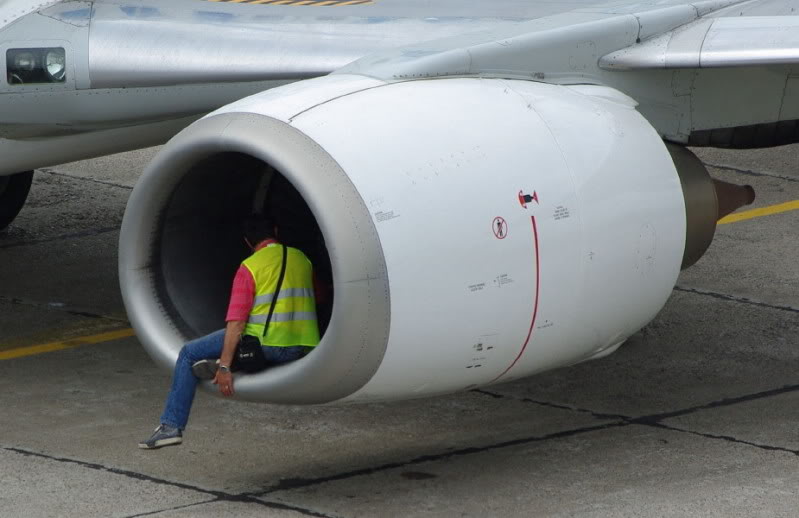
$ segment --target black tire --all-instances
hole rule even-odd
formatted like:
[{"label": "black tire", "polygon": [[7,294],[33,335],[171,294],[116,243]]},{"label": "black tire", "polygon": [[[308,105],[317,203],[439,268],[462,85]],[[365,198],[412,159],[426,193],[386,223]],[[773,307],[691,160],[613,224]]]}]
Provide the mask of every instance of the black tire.
[{"label": "black tire", "polygon": [[33,171],[28,171],[8,176],[0,176],[0,231],[8,226],[16,217],[24,205],[28,195],[31,186],[33,175]]}]

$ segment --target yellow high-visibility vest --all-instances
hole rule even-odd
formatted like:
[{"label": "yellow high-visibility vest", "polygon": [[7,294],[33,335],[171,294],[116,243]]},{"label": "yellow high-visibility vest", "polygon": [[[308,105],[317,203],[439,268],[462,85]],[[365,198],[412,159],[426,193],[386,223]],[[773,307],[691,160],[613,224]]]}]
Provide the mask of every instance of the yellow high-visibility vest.
[{"label": "yellow high-visibility vest", "polygon": [[316,314],[311,263],[304,253],[295,248],[287,247],[287,260],[285,274],[265,339],[263,335],[264,327],[274,296],[281,268],[283,244],[272,243],[254,253],[241,264],[251,272],[255,283],[255,295],[254,304],[245,327],[244,334],[258,337],[263,346],[316,346],[320,341]]}]

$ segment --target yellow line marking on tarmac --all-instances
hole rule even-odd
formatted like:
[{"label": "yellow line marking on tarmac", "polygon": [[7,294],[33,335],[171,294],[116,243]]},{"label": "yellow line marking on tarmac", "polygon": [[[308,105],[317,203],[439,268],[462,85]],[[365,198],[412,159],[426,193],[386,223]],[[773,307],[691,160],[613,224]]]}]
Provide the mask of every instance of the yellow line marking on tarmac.
[{"label": "yellow line marking on tarmac", "polygon": [[0,351],[0,361],[40,354],[77,347],[79,346],[96,344],[133,336],[135,334],[132,328],[126,328],[120,330],[112,331],[99,334],[56,342],[17,348],[4,351]]},{"label": "yellow line marking on tarmac", "polygon": [[799,210],[799,200],[794,200],[788,202],[755,209],[748,210],[743,212],[730,214],[718,221],[718,225],[733,223],[754,218],[792,211],[795,210]]}]

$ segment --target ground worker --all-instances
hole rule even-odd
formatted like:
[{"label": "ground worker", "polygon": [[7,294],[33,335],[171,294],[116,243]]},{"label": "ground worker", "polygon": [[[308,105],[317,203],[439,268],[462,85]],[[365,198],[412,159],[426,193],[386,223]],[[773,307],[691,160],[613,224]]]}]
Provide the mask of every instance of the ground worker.
[{"label": "ground worker", "polygon": [[[253,252],[241,265],[235,276],[226,319],[226,328],[187,343],[181,350],[176,363],[171,387],[159,425],[149,438],[139,443],[140,448],[153,449],[182,443],[182,431],[186,427],[199,378],[212,379],[224,396],[232,396],[234,392],[234,381],[231,370],[236,349],[242,335],[256,336],[261,344],[260,348],[268,365],[282,364],[301,358],[320,342],[316,317],[312,265],[304,253],[295,248],[287,247],[285,272],[278,297],[274,300],[284,256],[282,244],[277,241],[278,230],[272,221],[262,218],[252,218],[245,223],[244,240]],[[272,304],[276,304],[269,325],[264,334],[266,320]]]}]

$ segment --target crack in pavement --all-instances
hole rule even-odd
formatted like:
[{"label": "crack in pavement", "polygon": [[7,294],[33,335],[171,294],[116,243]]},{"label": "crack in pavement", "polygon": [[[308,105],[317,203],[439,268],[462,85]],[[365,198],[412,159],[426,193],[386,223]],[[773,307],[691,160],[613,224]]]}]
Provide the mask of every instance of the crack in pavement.
[{"label": "crack in pavement", "polygon": [[534,400],[530,398],[518,398],[497,393],[482,389],[473,389],[472,392],[488,396],[497,399],[503,399],[508,398],[527,403],[533,403],[537,405],[553,408],[572,411],[572,412],[588,414],[595,418],[603,420],[630,420],[629,416],[618,414],[599,413],[591,410],[564,404]]},{"label": "crack in pavement", "polygon": [[259,492],[245,494],[252,497],[261,496],[280,491],[292,490],[360,476],[369,475],[385,471],[409,466],[424,463],[480,453],[510,447],[558,439],[618,427],[626,426],[632,423],[622,422],[614,422],[551,433],[541,436],[534,436],[510,440],[488,445],[456,449],[442,453],[423,455],[409,460],[393,462],[384,464],[316,478],[297,478],[283,479]]},{"label": "crack in pavement", "polygon": [[799,456],[799,451],[787,448],[757,443],[736,438],[731,436],[719,435],[694,431],[660,423],[656,423],[645,425],[668,430],[684,433],[710,439],[721,440],[727,442],[745,445],[768,451],[772,451],[790,453],[796,456]]},{"label": "crack in pavement", "polygon": [[[307,510],[297,507],[277,502],[258,500],[254,500],[240,503],[255,504],[275,509],[298,512],[299,513],[321,518],[339,518],[341,517],[316,512],[316,511]],[[123,518],[140,518],[146,516],[156,516],[162,513],[178,510],[192,508],[214,503],[230,501],[230,500],[219,498],[212,498],[214,499],[194,503],[137,514],[127,516]]]},{"label": "crack in pavement", "polygon": [[731,295],[695,288],[690,288],[679,286],[675,286],[673,291],[677,291],[707,296],[726,301],[735,302],[765,308],[791,312],[795,313],[799,313],[799,308],[794,307],[787,305],[778,305],[766,303],[754,300],[748,298]]},{"label": "crack in pavement", "polygon": [[701,161],[705,166],[713,168],[737,173],[748,176],[773,178],[791,182],[799,182],[799,178],[792,177],[773,173],[767,173],[734,167],[721,164],[717,164]]},{"label": "crack in pavement", "polygon": [[106,320],[130,326],[130,322],[124,318],[104,315],[79,308],[73,307],[66,305],[62,306],[28,300],[0,295],[0,303],[5,303],[13,305],[21,305],[43,310],[51,310],[66,313],[71,315],[89,318]]},{"label": "crack in pavement", "polygon": [[[309,516],[320,518],[338,518],[338,517],[291,505],[275,502],[260,500],[246,493],[238,494],[229,493],[222,491],[208,489],[180,482],[167,480],[137,472],[107,466],[97,463],[93,463],[64,457],[60,457],[14,447],[0,447],[1,450],[10,452],[25,456],[35,457],[63,463],[74,464],[89,469],[106,472],[137,480],[210,495],[215,497],[214,501],[237,502],[255,504],[273,509],[293,511]],[[164,509],[159,512],[168,511]]]},{"label": "crack in pavement", "polygon": [[704,410],[715,409],[739,404],[768,398],[793,392],[799,391],[799,384],[785,386],[756,393],[721,399],[704,404],[673,411],[642,416],[635,418],[629,418],[642,424],[649,424],[656,423],[665,419],[684,416]]},{"label": "crack in pavement", "polygon": [[49,168],[41,168],[36,171],[56,176],[58,176],[81,181],[85,181],[119,188],[127,190],[133,190],[132,186],[101,180],[89,177],[83,177],[62,172]]},{"label": "crack in pavement", "polygon": [[616,424],[621,426],[632,425],[639,425],[667,429],[673,431],[695,435],[710,439],[722,440],[746,445],[769,451],[777,451],[791,453],[799,457],[799,451],[777,446],[767,445],[744,440],[729,436],[706,433],[678,427],[662,423],[663,420],[689,415],[700,411],[720,408],[768,398],[788,393],[799,391],[799,384],[795,384],[750,394],[713,401],[708,403],[677,410],[635,417],[618,414],[607,414],[572,406],[501,394],[480,389],[471,391],[497,399],[509,399],[541,406],[562,409],[582,413],[586,413],[598,419],[616,418],[622,420]]},{"label": "crack in pavement", "polygon": [[214,498],[209,500],[187,504],[182,505],[163,509],[130,515],[123,518],[138,518],[146,516],[151,516],[166,512],[180,510],[212,503],[218,502],[220,499]]}]

